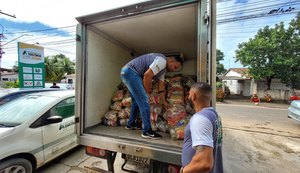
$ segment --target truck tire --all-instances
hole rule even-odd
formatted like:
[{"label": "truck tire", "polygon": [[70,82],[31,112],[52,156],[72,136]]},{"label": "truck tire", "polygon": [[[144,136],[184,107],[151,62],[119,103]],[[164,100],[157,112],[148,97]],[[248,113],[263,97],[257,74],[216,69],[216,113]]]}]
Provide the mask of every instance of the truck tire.
[{"label": "truck tire", "polygon": [[22,158],[13,158],[8,160],[7,160],[1,163],[0,164],[0,173],[5,172],[9,172],[26,173],[31,173],[33,172],[32,167],[32,165],[30,161],[26,159]]}]

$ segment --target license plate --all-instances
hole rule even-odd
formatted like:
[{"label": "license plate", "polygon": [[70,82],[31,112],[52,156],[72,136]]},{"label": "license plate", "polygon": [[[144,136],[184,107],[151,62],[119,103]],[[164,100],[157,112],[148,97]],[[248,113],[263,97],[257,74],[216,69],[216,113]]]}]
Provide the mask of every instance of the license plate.
[{"label": "license plate", "polygon": [[149,165],[150,164],[150,160],[151,159],[142,157],[131,155],[126,154],[126,159],[132,161],[140,163]]}]

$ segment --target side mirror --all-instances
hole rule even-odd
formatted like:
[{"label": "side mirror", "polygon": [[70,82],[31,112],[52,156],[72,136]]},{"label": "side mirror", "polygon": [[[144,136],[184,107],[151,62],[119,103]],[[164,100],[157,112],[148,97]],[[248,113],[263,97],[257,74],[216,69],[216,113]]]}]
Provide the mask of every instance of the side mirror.
[{"label": "side mirror", "polygon": [[60,116],[52,116],[46,119],[46,124],[53,124],[62,122],[63,118]]}]

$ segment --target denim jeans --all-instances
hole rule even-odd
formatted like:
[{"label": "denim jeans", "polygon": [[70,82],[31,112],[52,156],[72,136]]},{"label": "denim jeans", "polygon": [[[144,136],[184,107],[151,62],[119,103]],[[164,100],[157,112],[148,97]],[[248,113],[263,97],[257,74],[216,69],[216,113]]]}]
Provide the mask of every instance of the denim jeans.
[{"label": "denim jeans", "polygon": [[135,71],[130,68],[126,66],[122,68],[121,73],[121,77],[122,81],[127,87],[129,89],[132,100],[131,110],[129,119],[128,123],[128,127],[134,125],[136,120],[138,111],[140,111],[141,116],[143,124],[143,132],[146,132],[151,129],[150,116],[150,109],[148,97],[145,90],[143,85],[143,81],[142,77],[138,75]]}]

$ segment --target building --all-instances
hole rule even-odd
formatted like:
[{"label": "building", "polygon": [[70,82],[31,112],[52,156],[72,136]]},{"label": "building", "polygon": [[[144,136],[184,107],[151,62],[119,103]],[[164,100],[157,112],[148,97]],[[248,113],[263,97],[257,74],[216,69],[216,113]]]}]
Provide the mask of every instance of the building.
[{"label": "building", "polygon": [[12,69],[2,68],[1,69],[1,81],[10,81],[14,82],[18,80],[18,72],[14,72]]},{"label": "building", "polygon": [[248,96],[252,95],[254,89],[255,90],[257,89],[255,88],[254,87],[254,82],[253,78],[249,75],[248,70],[249,72],[248,68],[230,68],[224,75],[222,78],[222,82],[229,88],[231,94],[235,94],[244,96]]}]

